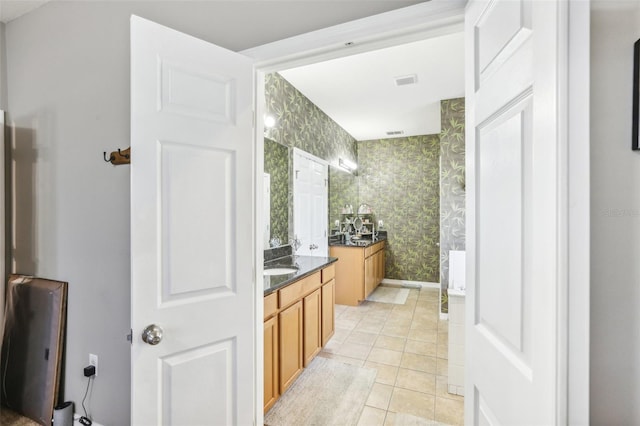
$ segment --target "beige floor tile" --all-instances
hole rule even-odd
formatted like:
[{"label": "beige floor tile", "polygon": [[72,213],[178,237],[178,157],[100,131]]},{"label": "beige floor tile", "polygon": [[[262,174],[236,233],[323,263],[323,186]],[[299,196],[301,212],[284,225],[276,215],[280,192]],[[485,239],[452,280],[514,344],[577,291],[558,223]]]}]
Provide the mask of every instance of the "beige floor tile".
[{"label": "beige floor tile", "polygon": [[386,410],[379,409],[373,407],[365,406],[358,422],[357,426],[383,426],[385,420],[386,414]]},{"label": "beige floor tile", "polygon": [[416,329],[433,331],[437,332],[438,323],[436,319],[430,319],[422,317],[416,317],[411,323],[410,329]]},{"label": "beige floor tile", "polygon": [[464,402],[450,399],[436,397],[435,406],[435,412],[434,416],[436,421],[437,421],[451,425],[464,425]]},{"label": "beige floor tile", "polygon": [[339,355],[357,359],[366,360],[369,354],[371,347],[367,345],[363,345],[352,343],[346,342],[342,344],[333,352]]},{"label": "beige floor tile", "polygon": [[448,376],[436,376],[436,396],[440,398],[446,398],[458,401],[464,401],[464,397],[454,394],[448,393]]},{"label": "beige floor tile", "polygon": [[417,340],[430,343],[437,343],[437,339],[438,333],[434,330],[410,329],[408,335],[407,334],[408,339],[413,340]]},{"label": "beige floor tile", "polygon": [[412,370],[422,371],[428,373],[435,374],[437,366],[437,358],[405,352],[402,357],[400,367]]},{"label": "beige floor tile", "polygon": [[341,314],[340,319],[346,319],[355,320],[359,321],[365,318],[365,313],[363,312],[350,310],[346,310],[345,312]]},{"label": "beige floor tile", "polygon": [[335,321],[335,325],[336,329],[341,329],[352,330],[357,326],[360,321],[360,320],[349,319],[345,319],[341,317],[337,317]]},{"label": "beige floor tile", "polygon": [[336,304],[334,308],[336,318],[346,310],[347,306],[346,305],[342,305]]},{"label": "beige floor tile", "polygon": [[437,357],[437,346],[435,343],[431,343],[415,340],[407,340],[404,350],[406,352],[411,353],[428,356]]},{"label": "beige floor tile", "polygon": [[446,320],[439,320],[438,327],[439,332],[443,332],[448,333],[448,321]]},{"label": "beige floor tile", "polygon": [[399,326],[385,325],[382,329],[380,333],[381,334],[389,336],[399,337],[406,338],[409,333],[410,329],[410,325],[404,326]]},{"label": "beige floor tile", "polygon": [[380,383],[393,386],[395,383],[399,367],[383,364],[377,363],[369,361],[365,361],[364,367],[373,369],[377,370],[376,381],[378,383]]},{"label": "beige floor tile", "polygon": [[389,404],[394,387],[392,386],[379,383],[374,383],[366,402],[366,405],[369,406],[381,409],[386,410]]},{"label": "beige floor tile", "polygon": [[322,351],[330,353],[337,353],[338,350],[343,343],[344,342],[335,341],[332,339],[323,347]]},{"label": "beige floor tile", "polygon": [[419,371],[411,370],[400,368],[397,375],[395,386],[402,388],[429,394],[435,395],[436,385],[436,377],[434,374],[426,373]]},{"label": "beige floor tile", "polygon": [[346,357],[344,356],[331,353],[327,353],[327,352],[322,351],[317,355],[320,356],[342,362],[346,364],[354,365],[359,367],[363,367],[364,366],[364,362],[363,360]]},{"label": "beige floor tile", "polygon": [[403,354],[402,352],[394,351],[386,349],[378,348],[374,347],[371,350],[367,359],[369,361],[389,365],[396,366],[400,366]]},{"label": "beige floor tile", "polygon": [[393,390],[388,410],[397,413],[405,413],[428,419],[434,419],[434,405],[435,397],[432,395],[396,387]]},{"label": "beige floor tile", "polygon": [[394,305],[394,307],[392,311],[392,315],[395,315],[401,317],[408,318],[412,318],[414,313],[415,308],[414,306],[406,305]]},{"label": "beige floor tile", "polygon": [[448,360],[439,358],[437,358],[437,365],[436,374],[442,376],[448,376]]},{"label": "beige floor tile", "polygon": [[408,317],[399,316],[394,313],[391,313],[387,319],[385,325],[386,326],[398,326],[407,327],[411,326],[412,322],[412,319]]},{"label": "beige floor tile", "polygon": [[449,335],[448,334],[448,330],[446,331],[438,331],[438,344],[448,344],[448,340]]},{"label": "beige floor tile", "polygon": [[349,330],[341,329],[334,329],[334,334],[331,338],[329,342],[332,342],[343,343],[346,339],[349,336],[350,332]]},{"label": "beige floor tile", "polygon": [[387,412],[384,425],[385,426],[395,426],[395,419],[396,413],[395,413],[388,411]]},{"label": "beige floor tile", "polygon": [[372,346],[376,340],[379,334],[359,331],[361,329],[358,327],[352,331],[349,335],[345,341],[347,343],[351,343],[363,345]]},{"label": "beige floor tile", "polygon": [[[437,357],[443,359],[448,359],[448,344],[446,343],[442,343],[438,342],[437,347]],[[440,339],[441,338],[437,339],[440,340]]]},{"label": "beige floor tile", "polygon": [[358,331],[378,334],[384,326],[386,319],[381,317],[367,317],[360,322],[357,327]]},{"label": "beige floor tile", "polygon": [[392,350],[401,352],[405,350],[405,345],[406,339],[401,337],[388,336],[384,335],[379,335],[375,341],[374,346],[380,348]]}]

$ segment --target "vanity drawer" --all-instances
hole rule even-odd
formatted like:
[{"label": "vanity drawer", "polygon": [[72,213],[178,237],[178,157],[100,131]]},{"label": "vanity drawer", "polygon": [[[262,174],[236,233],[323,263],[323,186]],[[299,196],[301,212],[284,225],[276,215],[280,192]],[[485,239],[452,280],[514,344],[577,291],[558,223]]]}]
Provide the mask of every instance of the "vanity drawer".
[{"label": "vanity drawer", "polygon": [[292,303],[300,299],[305,295],[318,288],[321,284],[321,273],[318,271],[312,275],[291,284],[279,290],[279,308],[283,308]]},{"label": "vanity drawer", "polygon": [[372,255],[373,254],[373,250],[374,246],[372,245],[373,246],[369,246],[364,249],[364,257],[366,258]]},{"label": "vanity drawer", "polygon": [[323,284],[328,282],[333,279],[334,279],[335,275],[335,265],[332,265],[322,270],[322,282]]},{"label": "vanity drawer", "polygon": [[294,302],[300,299],[303,293],[302,288],[302,279],[289,285],[283,288],[278,291],[279,298],[279,302],[278,306],[281,309]]},{"label": "vanity drawer", "polygon": [[302,280],[303,290],[303,295],[306,295],[311,292],[315,290],[321,286],[321,270],[312,275],[307,277]]},{"label": "vanity drawer", "polygon": [[268,318],[276,313],[278,309],[278,303],[277,293],[275,292],[264,297],[264,319]]}]

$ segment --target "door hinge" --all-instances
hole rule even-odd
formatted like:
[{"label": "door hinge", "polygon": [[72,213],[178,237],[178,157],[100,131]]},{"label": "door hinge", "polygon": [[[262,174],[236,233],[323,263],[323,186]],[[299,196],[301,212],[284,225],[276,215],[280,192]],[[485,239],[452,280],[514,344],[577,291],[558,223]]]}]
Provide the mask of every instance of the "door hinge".
[{"label": "door hinge", "polygon": [[132,329],[130,329],[130,333],[126,336],[127,342],[128,340],[131,345],[132,343],[132,339],[133,333]]}]

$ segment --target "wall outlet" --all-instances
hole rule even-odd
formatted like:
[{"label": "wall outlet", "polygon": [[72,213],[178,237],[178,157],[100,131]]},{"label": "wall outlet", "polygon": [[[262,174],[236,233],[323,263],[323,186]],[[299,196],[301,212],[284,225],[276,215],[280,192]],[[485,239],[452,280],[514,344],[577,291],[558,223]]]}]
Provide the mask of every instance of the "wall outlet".
[{"label": "wall outlet", "polygon": [[95,367],[95,377],[99,376],[98,375],[98,356],[94,354],[89,354],[89,365],[91,365]]}]

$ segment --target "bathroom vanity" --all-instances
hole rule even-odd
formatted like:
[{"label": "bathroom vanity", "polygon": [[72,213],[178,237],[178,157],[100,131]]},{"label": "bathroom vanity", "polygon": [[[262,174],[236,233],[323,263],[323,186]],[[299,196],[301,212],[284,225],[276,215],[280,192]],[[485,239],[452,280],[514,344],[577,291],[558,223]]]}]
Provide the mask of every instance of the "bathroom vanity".
[{"label": "bathroom vanity", "polygon": [[[337,259],[331,257],[285,256],[265,263],[264,290],[264,412],[266,413],[320,351],[335,332],[335,263]],[[283,272],[288,269],[293,272],[268,275],[272,272]]]},{"label": "bathroom vanity", "polygon": [[330,248],[330,256],[338,258],[336,266],[335,291],[336,303],[345,305],[356,306],[368,297],[377,287],[384,278],[385,274],[385,239],[375,241],[367,240],[361,240],[356,244],[331,243]]}]

